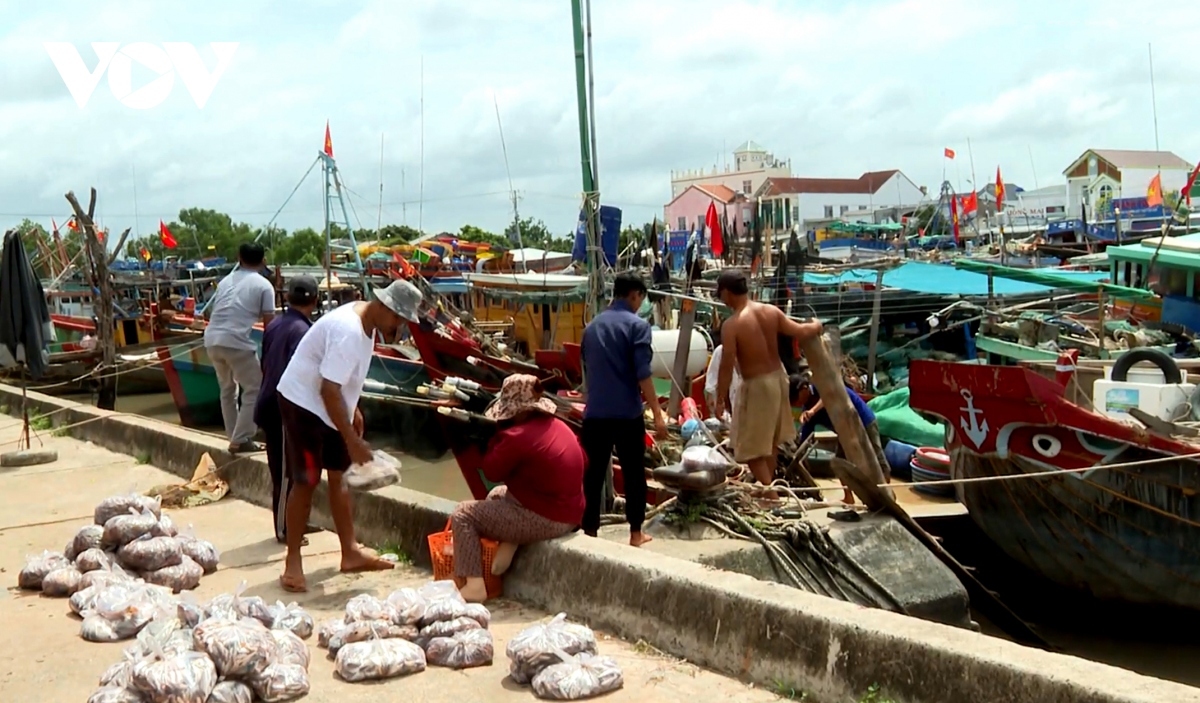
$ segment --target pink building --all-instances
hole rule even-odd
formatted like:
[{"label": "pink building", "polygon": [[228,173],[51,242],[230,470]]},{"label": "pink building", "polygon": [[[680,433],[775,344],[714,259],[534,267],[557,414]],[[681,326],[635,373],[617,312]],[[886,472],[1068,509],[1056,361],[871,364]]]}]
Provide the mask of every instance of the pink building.
[{"label": "pink building", "polygon": [[728,219],[730,229],[743,236],[747,230],[745,224],[752,220],[753,210],[752,205],[743,194],[736,192],[728,186],[715,184],[690,185],[664,207],[664,219],[668,229],[678,231],[688,231],[702,224],[710,204],[714,204],[719,218],[724,217]]}]

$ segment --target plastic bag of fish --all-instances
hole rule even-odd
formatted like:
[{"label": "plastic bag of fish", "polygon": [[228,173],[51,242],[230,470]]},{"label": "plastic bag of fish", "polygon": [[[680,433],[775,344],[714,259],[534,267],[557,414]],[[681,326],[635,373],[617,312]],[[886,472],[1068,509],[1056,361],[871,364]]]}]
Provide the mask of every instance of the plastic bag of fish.
[{"label": "plastic bag of fish", "polygon": [[205,653],[212,659],[217,671],[222,677],[246,680],[262,674],[276,659],[277,645],[270,631],[258,621],[247,617],[237,620],[221,618],[209,618],[198,625],[192,630],[196,649]]},{"label": "plastic bag of fish", "polygon": [[285,604],[278,600],[275,605],[270,607],[271,611],[274,616],[271,626],[271,630],[286,630],[292,632],[301,639],[306,639],[312,636],[314,628],[313,618],[301,607],[296,602]]},{"label": "plastic bag of fish", "polygon": [[433,581],[423,585],[416,593],[425,599],[426,606],[420,621],[421,626],[425,627],[436,622],[454,620],[465,616],[467,604],[452,581]]},{"label": "plastic bag of fish", "polygon": [[25,565],[18,576],[18,585],[21,589],[32,590],[41,590],[45,577],[53,571],[72,566],[71,562],[61,553],[44,551],[40,554],[27,556]]},{"label": "plastic bag of fish", "polygon": [[161,515],[161,502],[159,498],[152,498],[140,495],[132,491],[128,494],[110,497],[103,500],[95,507],[93,516],[95,524],[104,527],[111,518],[128,514],[131,510],[139,514],[144,510],[153,514],[156,519]]},{"label": "plastic bag of fish", "polygon": [[593,697],[619,689],[623,686],[623,675],[617,663],[613,658],[585,653],[571,655],[560,651],[555,654],[562,660],[558,663],[549,665],[532,678],[532,686],[536,696],[543,699],[560,700],[580,700]]},{"label": "plastic bag of fish", "polygon": [[79,590],[83,574],[75,566],[71,565],[49,572],[42,581],[42,595],[53,597],[69,597]]},{"label": "plastic bag of fish", "polygon": [[418,645],[403,639],[376,639],[347,644],[339,649],[335,661],[335,670],[342,679],[349,682],[386,679],[420,672],[426,668],[426,654]]},{"label": "plastic bag of fish", "polygon": [[176,593],[192,590],[198,587],[204,572],[202,566],[186,555],[181,555],[181,561],[177,564],[163,567],[156,570],[142,572],[142,577],[146,582],[165,587]]},{"label": "plastic bag of fish", "polygon": [[145,625],[159,615],[174,615],[176,604],[167,590],[146,583],[130,581],[111,583],[95,593],[91,603],[82,613],[81,638],[94,642],[110,642],[128,639],[137,635]]},{"label": "plastic bag of fish", "polygon": [[567,622],[565,613],[560,613],[548,622],[533,625],[520,632],[507,643],[506,654],[510,661],[510,675],[516,683],[527,684],[545,668],[561,662],[560,652],[569,655],[584,653],[593,655],[597,653],[595,634],[586,626]]},{"label": "plastic bag of fish", "polygon": [[158,516],[147,508],[139,512],[131,508],[128,513],[112,517],[104,525],[101,546],[106,549],[115,550],[145,535],[149,535],[158,525]]},{"label": "plastic bag of fish", "polygon": [[400,476],[401,462],[385,452],[376,450],[373,454],[371,461],[365,464],[354,463],[344,472],[343,481],[347,488],[352,491],[365,492],[377,490],[400,482]]},{"label": "plastic bag of fish", "polygon": [[276,614],[261,597],[243,595],[248,587],[248,581],[242,581],[234,592],[218,595],[211,600],[206,607],[206,617],[211,618],[231,619],[250,618],[256,620],[265,627],[271,627],[275,620]]},{"label": "plastic bag of fish", "polygon": [[184,556],[179,541],[173,537],[160,536],[156,537],[146,533],[121,546],[117,551],[117,555],[122,565],[130,569],[143,572],[156,571],[163,568],[180,564]]},{"label": "plastic bag of fish", "polygon": [[459,669],[490,665],[494,656],[494,645],[491,633],[487,629],[476,628],[462,631],[448,637],[437,637],[430,639],[425,649],[428,665]]},{"label": "plastic bag of fish", "polygon": [[179,533],[176,538],[180,543],[183,553],[202,567],[205,575],[211,574],[217,570],[220,558],[220,554],[216,547],[209,541],[197,538],[190,524],[184,531]]},{"label": "plastic bag of fish", "polygon": [[419,634],[416,626],[396,625],[390,621],[374,620],[361,620],[350,623],[340,622],[337,627],[330,626],[326,645],[332,655],[337,655],[341,648],[349,644],[362,642],[374,639],[401,639],[413,641],[418,639]]}]

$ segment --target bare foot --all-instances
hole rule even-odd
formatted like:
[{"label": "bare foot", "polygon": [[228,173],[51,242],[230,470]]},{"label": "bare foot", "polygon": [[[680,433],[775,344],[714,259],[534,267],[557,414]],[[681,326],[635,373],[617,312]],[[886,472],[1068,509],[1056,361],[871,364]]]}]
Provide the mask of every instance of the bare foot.
[{"label": "bare foot", "polygon": [[637,532],[631,532],[630,541],[630,545],[634,547],[640,547],[654,539],[650,536],[641,531]]},{"label": "bare foot", "polygon": [[360,551],[356,551],[348,554],[344,554],[341,561],[340,571],[344,573],[352,573],[374,571],[382,571],[394,569],[394,564],[377,556]]},{"label": "bare foot", "polygon": [[855,501],[854,496],[851,490],[845,488],[843,498],[843,502],[847,505],[854,505]]},{"label": "bare foot", "polygon": [[512,560],[518,547],[516,543],[502,542],[499,546],[493,559],[491,570],[493,575],[502,575],[509,569]]},{"label": "bare foot", "polygon": [[295,575],[286,572],[279,577],[279,582],[284,591],[292,593],[302,593],[307,592],[306,580],[303,574]]},{"label": "bare foot", "polygon": [[460,594],[466,602],[481,603],[487,599],[486,585],[483,577],[472,577],[466,579],[466,583],[460,588]]}]

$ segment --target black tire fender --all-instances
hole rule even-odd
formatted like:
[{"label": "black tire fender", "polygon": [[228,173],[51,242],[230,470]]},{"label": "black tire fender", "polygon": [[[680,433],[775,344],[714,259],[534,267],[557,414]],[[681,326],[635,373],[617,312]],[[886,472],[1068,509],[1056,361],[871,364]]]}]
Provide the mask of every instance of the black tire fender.
[{"label": "black tire fender", "polygon": [[1142,362],[1149,362],[1158,367],[1163,373],[1167,384],[1179,384],[1182,380],[1181,371],[1173,358],[1160,350],[1152,348],[1135,348],[1120,355],[1113,366],[1111,377],[1113,381],[1126,382],[1128,371],[1135,365]]}]

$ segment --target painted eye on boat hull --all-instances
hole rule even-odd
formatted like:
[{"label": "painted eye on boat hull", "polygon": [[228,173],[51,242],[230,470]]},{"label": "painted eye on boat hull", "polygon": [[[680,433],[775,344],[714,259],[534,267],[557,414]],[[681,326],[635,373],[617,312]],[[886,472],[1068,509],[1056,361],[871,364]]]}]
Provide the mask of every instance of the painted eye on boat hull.
[{"label": "painted eye on boat hull", "polygon": [[1062,445],[1059,439],[1048,434],[1038,434],[1033,436],[1031,442],[1034,450],[1040,455],[1046,458],[1055,458],[1061,451]]}]

